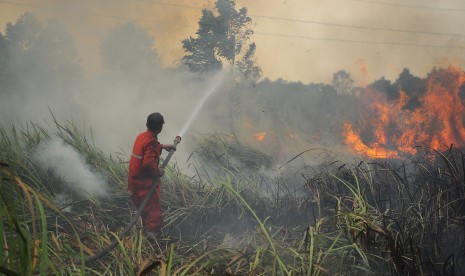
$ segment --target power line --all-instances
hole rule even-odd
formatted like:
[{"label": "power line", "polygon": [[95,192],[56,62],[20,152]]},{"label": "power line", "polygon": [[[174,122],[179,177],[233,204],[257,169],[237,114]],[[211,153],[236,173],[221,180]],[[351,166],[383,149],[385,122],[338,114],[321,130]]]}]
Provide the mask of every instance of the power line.
[{"label": "power line", "polygon": [[352,1],[368,3],[373,4],[377,4],[391,6],[401,7],[408,8],[423,9],[439,11],[444,12],[465,12],[465,9],[447,8],[441,8],[428,6],[414,5],[397,3],[393,3],[381,1],[367,0],[352,0]]},{"label": "power line", "polygon": [[426,31],[406,30],[389,28],[379,27],[375,27],[355,25],[348,25],[335,23],[316,21],[296,19],[283,18],[270,16],[256,15],[250,14],[250,16],[261,18],[265,18],[275,20],[295,22],[323,25],[338,27],[349,28],[361,29],[381,31],[386,31],[406,33],[421,34],[433,35],[444,36],[448,36],[465,37],[465,34],[453,33],[448,33],[432,32]]},{"label": "power line", "polygon": [[[406,8],[410,8],[425,9],[441,11],[446,12],[465,12],[465,9],[451,8],[441,8],[428,6],[416,5],[405,4],[397,3],[393,3],[381,1],[371,0],[352,0],[352,1],[369,3],[372,4],[378,4],[385,5],[402,7]],[[164,2],[149,0],[134,0],[134,1],[150,3],[161,5],[180,7],[192,9],[202,9],[202,8],[195,6],[191,6],[179,4],[176,4]]]},{"label": "power line", "polygon": [[[311,20],[295,19],[262,15],[250,14],[250,16],[260,18],[282,21],[302,23],[322,25],[345,28],[359,29],[379,31],[386,31],[404,33],[433,35],[440,36],[465,37],[465,34],[455,33],[449,33],[433,32],[413,30],[406,30],[389,28],[354,25],[349,25],[336,23],[316,21]],[[141,19],[118,16],[100,14],[83,11],[79,13],[91,16],[120,20],[143,22],[152,22],[157,24],[189,27],[193,25],[182,24],[177,22],[168,22],[150,19]],[[24,3],[20,3],[8,1],[0,0],[1,3],[18,6],[23,6],[46,10],[55,11],[64,13],[65,11],[60,9]],[[138,2],[143,2],[160,5],[200,10],[201,8],[199,7],[177,4],[156,1],[144,0],[134,0]],[[365,0],[352,0],[355,1],[390,4],[389,3],[369,1]]]},{"label": "power line", "polygon": [[348,43],[364,44],[381,45],[405,46],[413,47],[430,48],[438,48],[459,49],[465,49],[465,46],[449,45],[436,45],[412,43],[397,42],[377,41],[349,40],[351,39],[327,38],[314,37],[299,35],[291,35],[276,33],[259,32],[255,32],[255,34],[267,36],[276,36],[290,38],[295,38],[311,40],[324,41],[328,41]]},{"label": "power line", "polygon": [[[274,20],[291,22],[313,24],[330,26],[335,27],[358,29],[377,31],[386,31],[402,33],[416,34],[433,35],[440,36],[465,37],[465,34],[455,33],[445,33],[428,31],[410,30],[405,30],[392,28],[378,27],[365,26],[355,25],[349,25],[336,23],[317,21],[312,20],[296,19],[287,18],[270,16],[254,14],[248,14],[252,17],[269,19]],[[150,3],[158,5],[170,6],[184,8],[199,10],[203,8],[200,7],[169,3],[165,2],[158,1],[144,0],[135,0],[133,1],[141,2]],[[352,1],[371,2],[364,0],[354,0]]]},{"label": "power line", "polygon": [[[465,49],[465,46],[445,45],[432,45],[412,43],[386,42],[369,41],[357,40],[341,39],[337,38],[326,38],[314,37],[299,35],[292,35],[276,33],[258,32],[253,32],[259,35],[281,37],[304,39],[308,40],[327,41],[339,42],[348,43],[367,44],[378,45],[386,45],[405,46],[427,48],[438,48],[461,49]],[[119,16],[106,15],[98,14],[90,12],[78,12],[86,15],[113,19],[120,20],[146,21],[153,22],[158,24],[173,25],[191,27],[192,25],[181,24],[177,23],[167,22],[152,20],[138,19]],[[0,0],[0,3],[19,6],[23,6],[53,11],[56,12],[66,12],[66,11],[59,9],[30,4],[13,2],[9,1]]]}]

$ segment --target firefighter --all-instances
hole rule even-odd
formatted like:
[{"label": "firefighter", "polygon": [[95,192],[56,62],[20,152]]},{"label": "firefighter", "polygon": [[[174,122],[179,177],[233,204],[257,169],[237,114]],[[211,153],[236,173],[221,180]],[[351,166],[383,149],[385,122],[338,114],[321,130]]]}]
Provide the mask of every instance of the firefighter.
[{"label": "firefighter", "polygon": [[162,130],[164,119],[160,113],[156,112],[149,115],[146,123],[147,131],[140,133],[135,140],[133,149],[129,164],[128,181],[128,188],[132,193],[132,198],[136,207],[139,208],[143,200],[148,193],[152,185],[157,185],[153,196],[149,199],[147,204],[142,211],[141,214],[144,230],[149,237],[155,237],[159,235],[161,227],[163,223],[163,216],[160,204],[160,178],[164,173],[164,169],[159,167],[160,155],[163,149],[169,151],[176,148],[174,145],[161,144],[158,140],[158,135]]}]

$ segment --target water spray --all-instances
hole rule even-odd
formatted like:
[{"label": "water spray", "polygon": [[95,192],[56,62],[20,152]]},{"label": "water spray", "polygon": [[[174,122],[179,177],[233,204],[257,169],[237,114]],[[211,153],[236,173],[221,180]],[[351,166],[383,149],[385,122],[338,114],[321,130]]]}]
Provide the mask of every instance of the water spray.
[{"label": "water spray", "polygon": [[[182,128],[180,134],[175,138],[174,143],[174,149],[170,150],[168,155],[164,160],[160,168],[165,168],[167,165],[177,146],[181,141],[181,137],[186,133],[193,121],[197,116],[202,107],[206,101],[217,88],[223,79],[225,74],[220,74],[215,80],[212,86],[207,91],[198,103],[197,105]],[[89,263],[101,258],[107,254],[117,246],[118,241],[122,239],[129,231],[132,227],[137,221],[140,215],[148,202],[149,198],[153,196],[157,185],[155,184],[150,188],[148,195],[146,195],[137,211],[136,215],[130,222],[126,228],[118,235],[118,239],[114,240],[106,249],[86,259],[82,260],[77,260],[77,264],[80,265],[83,263]],[[154,183],[156,183],[160,177],[159,176],[154,179]]]},{"label": "water spray", "polygon": [[[107,248],[100,252],[86,259],[82,260],[77,260],[77,264],[80,265],[83,263],[89,263],[101,258],[107,254],[117,246],[118,241],[122,239],[129,231],[137,221],[142,212],[149,200],[153,195],[157,186],[157,182],[160,176],[156,176],[154,180],[154,185],[150,188],[149,192],[145,197],[138,209],[136,214],[125,229],[118,235],[118,239],[115,239]],[[181,137],[177,135],[174,141],[174,149],[171,149],[160,167],[164,169],[167,165],[177,146],[181,141]]]},{"label": "water spray", "polygon": [[209,98],[216,89],[218,86],[222,81],[224,77],[224,73],[223,73],[216,77],[216,78],[212,86],[210,87],[197,104],[197,105],[182,128],[180,133],[179,136],[184,136],[185,132],[186,133],[193,121],[196,117],[208,98]]}]

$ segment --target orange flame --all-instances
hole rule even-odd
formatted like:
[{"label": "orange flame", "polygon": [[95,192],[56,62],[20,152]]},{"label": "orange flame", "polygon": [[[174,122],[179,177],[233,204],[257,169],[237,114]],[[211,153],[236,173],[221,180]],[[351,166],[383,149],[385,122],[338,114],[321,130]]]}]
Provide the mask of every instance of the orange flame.
[{"label": "orange flame", "polygon": [[253,135],[257,140],[261,142],[262,141],[263,141],[266,135],[266,132],[263,132],[254,134]]},{"label": "orange flame", "polygon": [[[359,132],[354,131],[352,124],[345,122],[342,134],[345,142],[356,153],[373,158],[395,158],[405,154],[416,154],[416,146],[426,146],[434,149],[441,150],[453,144],[457,146],[465,146],[465,103],[461,98],[459,92],[464,93],[462,84],[465,88],[465,72],[460,69],[450,67],[446,69],[436,70],[430,73],[426,81],[426,89],[423,95],[418,96],[419,106],[413,109],[406,108],[409,98],[404,92],[400,90],[400,97],[395,101],[388,101],[379,93],[375,91],[368,91],[366,95],[374,99],[371,108],[374,112],[370,118],[363,118],[368,124],[359,128]],[[373,137],[364,139],[361,134],[363,130],[371,132]]]},{"label": "orange flame", "polygon": [[384,149],[380,147],[378,143],[374,143],[369,146],[365,145],[359,135],[353,131],[352,127],[348,122],[344,126],[345,143],[351,146],[356,152],[364,155],[371,158],[393,158],[398,157],[397,152],[395,151]]}]

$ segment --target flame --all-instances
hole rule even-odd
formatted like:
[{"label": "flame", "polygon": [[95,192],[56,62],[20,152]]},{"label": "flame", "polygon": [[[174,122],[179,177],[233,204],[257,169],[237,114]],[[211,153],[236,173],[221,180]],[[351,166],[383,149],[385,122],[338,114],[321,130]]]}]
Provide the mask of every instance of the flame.
[{"label": "flame", "polygon": [[378,143],[373,143],[369,146],[365,145],[359,135],[353,131],[352,126],[348,123],[344,124],[344,129],[345,143],[351,146],[357,153],[361,153],[366,156],[372,158],[394,158],[398,157],[397,152],[395,151],[384,149],[380,147]]},{"label": "flame", "polygon": [[[367,91],[366,96],[373,100],[370,109],[374,112],[360,121],[368,123],[359,127],[357,132],[350,122],[344,123],[343,132],[344,141],[356,153],[373,158],[394,158],[407,154],[413,154],[417,152],[416,146],[424,146],[439,150],[447,148],[452,144],[459,146],[465,146],[465,103],[458,94],[465,83],[465,71],[454,67],[432,71],[426,80],[426,89],[423,94],[418,96],[419,105],[414,108],[407,108],[407,104],[410,99],[405,92],[400,91],[400,97],[394,101],[389,101],[380,93],[376,91]],[[369,132],[371,135],[361,135]]]},{"label": "flame", "polygon": [[259,133],[253,134],[253,135],[257,140],[261,142],[262,141],[263,141],[266,135],[266,132],[261,132]]}]

